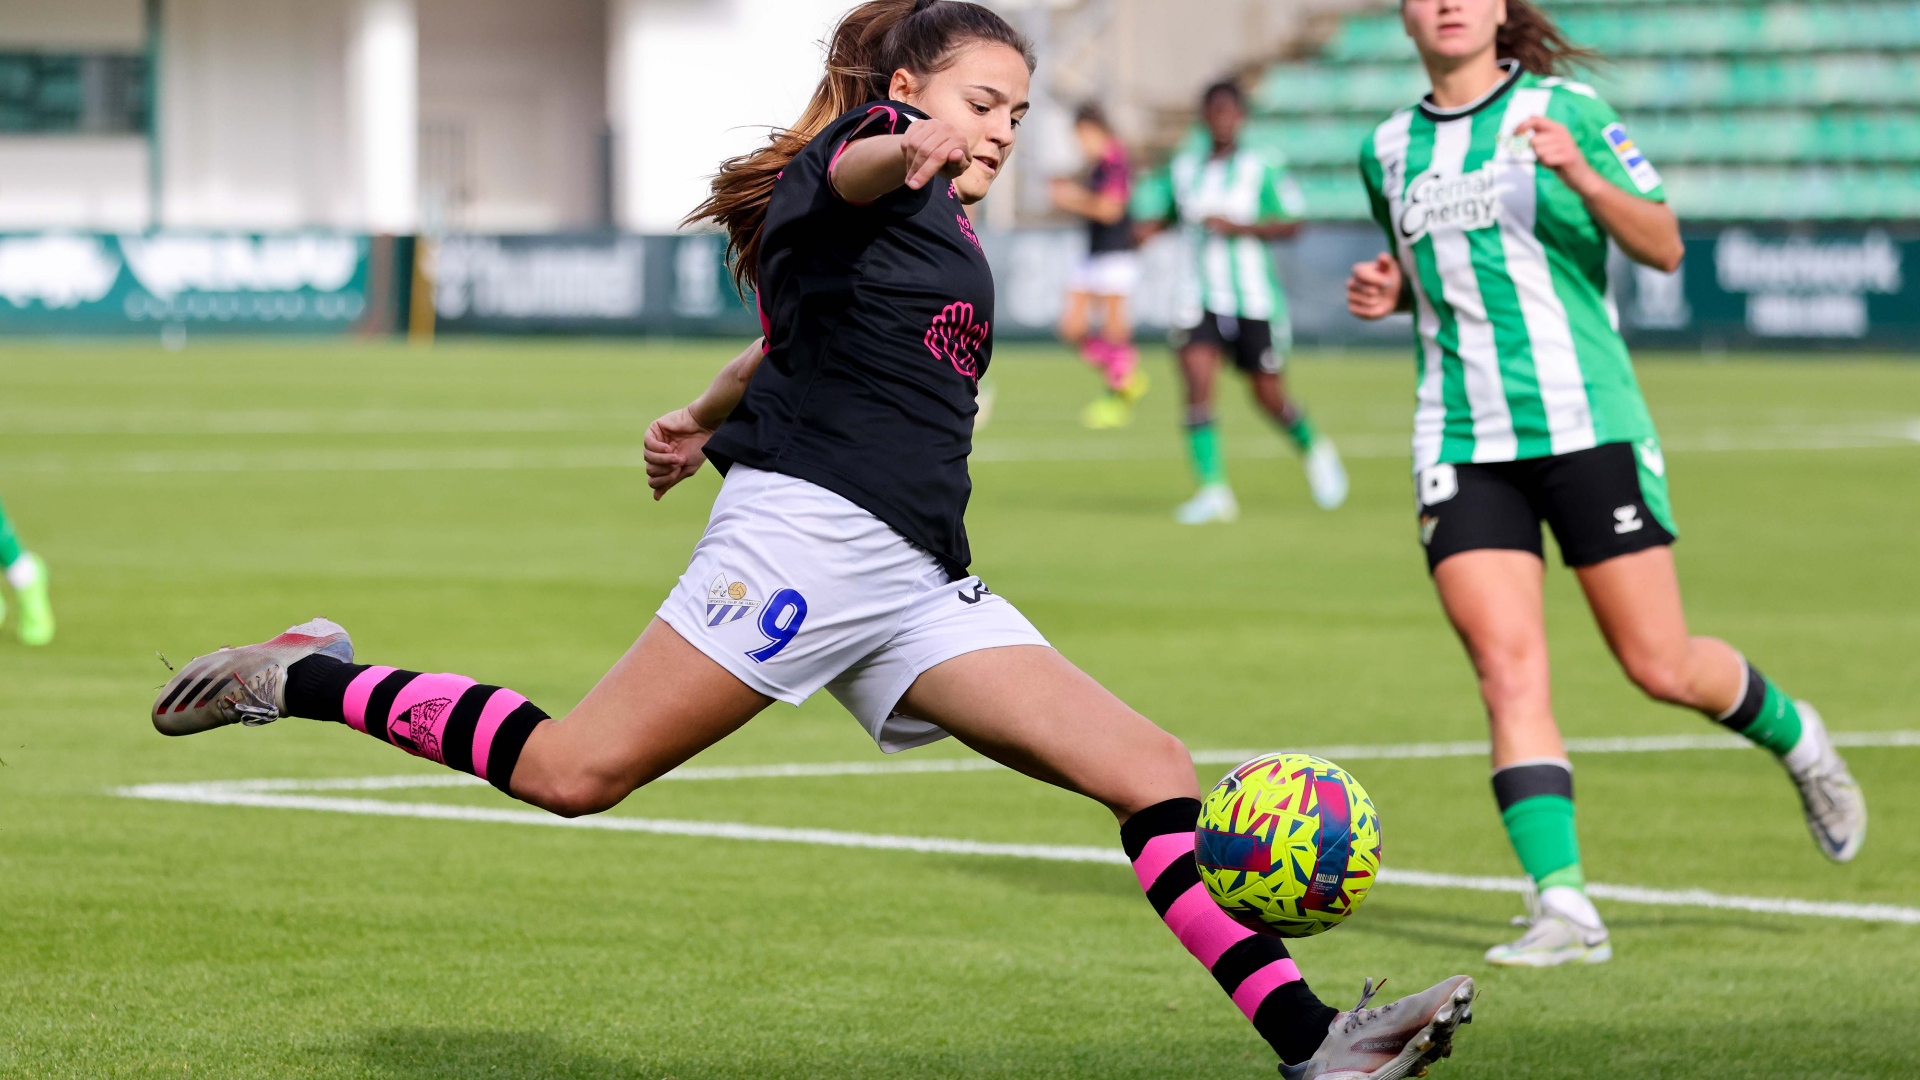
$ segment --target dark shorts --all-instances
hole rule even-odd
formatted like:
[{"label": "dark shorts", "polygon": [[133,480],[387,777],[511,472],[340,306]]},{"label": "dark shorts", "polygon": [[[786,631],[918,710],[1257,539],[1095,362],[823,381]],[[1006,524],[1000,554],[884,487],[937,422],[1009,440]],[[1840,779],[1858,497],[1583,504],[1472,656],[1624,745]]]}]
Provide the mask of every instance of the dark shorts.
[{"label": "dark shorts", "polygon": [[1192,345],[1205,345],[1217,348],[1240,370],[1247,374],[1278,374],[1285,365],[1285,352],[1276,348],[1272,324],[1268,321],[1239,319],[1208,312],[1197,326],[1172,332],[1172,344],[1178,350]]},{"label": "dark shorts", "polygon": [[1615,443],[1557,456],[1511,462],[1437,465],[1421,471],[1417,478],[1420,530],[1430,570],[1452,554],[1487,549],[1526,551],[1544,557],[1541,522],[1550,525],[1568,567],[1583,567],[1676,541],[1665,479],[1665,462],[1656,440],[1639,443]]}]

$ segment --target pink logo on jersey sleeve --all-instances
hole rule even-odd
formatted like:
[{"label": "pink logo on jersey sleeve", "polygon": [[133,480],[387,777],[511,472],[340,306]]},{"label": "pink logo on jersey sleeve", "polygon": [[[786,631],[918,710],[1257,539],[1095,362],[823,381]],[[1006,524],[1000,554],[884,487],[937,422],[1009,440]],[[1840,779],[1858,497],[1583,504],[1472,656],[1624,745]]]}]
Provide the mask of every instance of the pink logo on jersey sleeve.
[{"label": "pink logo on jersey sleeve", "polygon": [[975,321],[975,309],[970,303],[956,302],[947,306],[933,321],[925,337],[925,344],[935,356],[950,363],[955,370],[969,378],[978,379],[980,367],[980,351],[988,337],[989,323]]}]

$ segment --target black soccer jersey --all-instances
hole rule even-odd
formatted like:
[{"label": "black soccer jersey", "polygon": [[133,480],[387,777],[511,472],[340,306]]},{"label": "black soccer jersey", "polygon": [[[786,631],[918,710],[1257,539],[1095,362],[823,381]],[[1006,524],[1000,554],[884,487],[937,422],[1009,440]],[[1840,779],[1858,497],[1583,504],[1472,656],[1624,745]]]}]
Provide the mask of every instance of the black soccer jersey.
[{"label": "black soccer jersey", "polygon": [[734,462],[807,480],[860,505],[961,576],[972,559],[963,520],[971,489],[968,465],[978,385],[991,357],[994,286],[990,267],[951,182],[939,176],[917,192],[901,186],[871,205],[851,205],[832,188],[828,169],[850,142],[862,138],[903,132],[926,115],[890,100],[866,105],[837,119],[791,162],[776,183],[764,228],[759,270],[760,304],[769,350],[740,403],[707,444],[706,454],[724,472]]},{"label": "black soccer jersey", "polygon": [[[1107,155],[1093,165],[1089,173],[1087,187],[1096,195],[1118,198],[1125,207],[1131,198],[1131,172],[1125,148],[1116,139]],[[1129,211],[1113,224],[1089,221],[1089,253],[1094,255],[1133,251],[1136,246],[1133,234],[1133,221]]]}]

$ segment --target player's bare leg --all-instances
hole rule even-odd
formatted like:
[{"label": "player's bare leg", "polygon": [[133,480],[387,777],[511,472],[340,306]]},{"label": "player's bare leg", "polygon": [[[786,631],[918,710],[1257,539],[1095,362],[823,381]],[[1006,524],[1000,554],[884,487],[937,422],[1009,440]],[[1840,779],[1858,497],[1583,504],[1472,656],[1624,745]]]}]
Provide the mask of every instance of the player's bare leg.
[{"label": "player's bare leg", "polygon": [[1293,442],[1300,454],[1313,498],[1322,509],[1333,510],[1344,504],[1349,491],[1349,480],[1338,451],[1332,440],[1319,431],[1296,400],[1288,393],[1284,373],[1260,371],[1250,375],[1250,387],[1256,402]]},{"label": "player's bare leg", "polygon": [[1289,1077],[1348,1076],[1402,1077],[1449,1052],[1454,1028],[1470,1016],[1472,981],[1461,975],[1427,992],[1381,1008],[1337,1013],[1312,994],[1280,940],[1253,933],[1226,916],[1205,890],[1193,859],[1193,833],[1199,810],[1199,788],[1190,756],[1181,742],[1130,708],[1049,647],[1021,646],[974,651],[936,666],[920,676],[898,706],[903,712],[939,725],[981,753],[1023,773],[1092,798],[1108,807],[1122,823],[1122,837],[1137,875],[1155,909],[1279,1053]]},{"label": "player's bare leg", "polygon": [[1608,931],[1585,893],[1574,814],[1572,769],[1553,715],[1543,599],[1544,562],[1530,551],[1476,550],[1449,556],[1435,567],[1434,579],[1441,601],[1475,668],[1490,724],[1494,791],[1512,844],[1536,891],[1529,893],[1526,935],[1488,951],[1488,962],[1510,966],[1551,966],[1566,963],[1598,963],[1612,957]]},{"label": "player's bare leg", "polygon": [[1718,639],[1691,635],[1686,621],[1672,551],[1659,546],[1576,570],[1601,631],[1631,680],[1653,699],[1691,708],[1726,724],[1777,755],[1798,788],[1809,830],[1823,854],[1836,861],[1851,861],[1865,841],[1868,817],[1863,795],[1828,735],[1820,715],[1806,702],[1792,700],[1771,686],[1732,646]]}]

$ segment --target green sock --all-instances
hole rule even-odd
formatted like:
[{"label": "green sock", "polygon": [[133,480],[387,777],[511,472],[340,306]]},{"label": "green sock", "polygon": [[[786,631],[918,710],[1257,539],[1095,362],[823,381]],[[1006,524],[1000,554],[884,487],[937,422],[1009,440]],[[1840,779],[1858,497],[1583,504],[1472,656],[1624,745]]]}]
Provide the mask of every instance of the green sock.
[{"label": "green sock", "polygon": [[0,503],[0,567],[12,566],[22,556],[22,549],[11,523],[5,512],[4,505]]},{"label": "green sock", "polygon": [[1297,412],[1292,420],[1281,424],[1284,431],[1291,439],[1300,453],[1304,454],[1310,451],[1318,436],[1317,429],[1306,412],[1302,410]]},{"label": "green sock", "polygon": [[1732,710],[1718,718],[1719,722],[1782,758],[1797,745],[1802,736],[1803,724],[1794,700],[1783,693],[1750,664],[1747,664],[1744,692]]},{"label": "green sock", "polygon": [[1225,484],[1227,479],[1223,453],[1216,427],[1211,421],[1189,425],[1187,433],[1190,458],[1195,475],[1202,486]]},{"label": "green sock", "polygon": [[1503,811],[1502,818],[1523,868],[1542,890],[1559,884],[1583,889],[1585,881],[1580,864],[1574,805],[1570,799],[1553,795],[1543,795],[1523,800]]},{"label": "green sock", "polygon": [[1561,885],[1583,890],[1585,881],[1580,862],[1573,797],[1571,765],[1562,760],[1537,760],[1497,769],[1493,776],[1493,787],[1510,840],[1525,872],[1543,889]]}]

